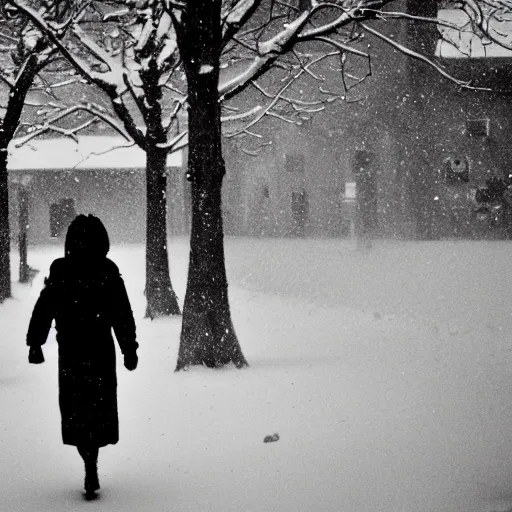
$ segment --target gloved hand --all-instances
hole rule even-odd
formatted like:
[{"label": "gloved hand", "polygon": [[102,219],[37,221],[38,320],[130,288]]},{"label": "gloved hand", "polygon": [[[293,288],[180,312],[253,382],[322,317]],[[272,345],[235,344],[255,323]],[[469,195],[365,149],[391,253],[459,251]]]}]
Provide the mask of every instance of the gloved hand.
[{"label": "gloved hand", "polygon": [[130,353],[124,354],[124,367],[130,371],[132,371],[136,369],[138,364],[138,357],[136,352],[135,351]]},{"label": "gloved hand", "polygon": [[32,346],[29,350],[29,355],[28,357],[29,363],[34,364],[40,364],[44,362],[45,361],[44,357],[43,352],[40,346]]}]

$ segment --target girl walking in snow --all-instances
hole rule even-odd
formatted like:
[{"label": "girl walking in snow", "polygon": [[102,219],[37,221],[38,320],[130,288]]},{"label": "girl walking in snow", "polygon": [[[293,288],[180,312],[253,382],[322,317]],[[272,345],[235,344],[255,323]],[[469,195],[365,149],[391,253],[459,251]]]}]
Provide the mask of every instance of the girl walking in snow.
[{"label": "girl walking in snow", "polygon": [[64,444],[76,446],[85,464],[85,493],[87,499],[92,499],[100,488],[97,470],[98,448],[111,444],[117,444],[119,437],[115,346],[112,335],[113,330],[124,358],[124,366],[131,371],[138,365],[135,323],[123,280],[116,265],[107,256],[110,246],[107,232],[101,221],[93,216],[78,215],[70,224],[65,241],[65,257],[57,259],[51,264],[49,276],[34,308],[27,333],[27,343],[29,347],[29,362],[35,364],[44,362],[42,347],[46,340],[53,320],[55,320],[59,353],[59,402],[62,424],[62,437]]}]

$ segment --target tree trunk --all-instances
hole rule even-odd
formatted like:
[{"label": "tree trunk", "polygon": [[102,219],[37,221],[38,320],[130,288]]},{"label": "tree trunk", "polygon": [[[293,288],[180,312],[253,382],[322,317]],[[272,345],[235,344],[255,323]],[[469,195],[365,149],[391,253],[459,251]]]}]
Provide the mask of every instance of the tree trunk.
[{"label": "tree trunk", "polygon": [[218,80],[219,64],[216,49],[220,48],[220,2],[192,2],[187,12],[185,23],[188,35],[181,41],[185,54],[189,101],[188,121],[189,135],[189,147],[188,176],[192,184],[192,217],[189,268],[178,359],[176,371],[194,365],[202,365],[212,368],[217,368],[233,362],[238,369],[247,365],[232,324],[228,295],[228,286],[225,266],[221,195],[225,166],[222,154],[220,111],[218,96]]},{"label": "tree trunk", "polygon": [[222,177],[205,183],[192,182],[192,223],[189,268],[186,293],[183,311],[183,319],[178,360],[176,371],[193,365],[202,365],[213,368],[221,367],[232,362],[239,368],[247,365],[238,342],[232,323],[228,298],[228,286],[225,266],[221,204]]},{"label": "tree trunk", "polygon": [[169,268],[167,232],[166,181],[165,173],[166,169],[167,153],[155,147],[149,147],[147,151],[146,185],[147,189],[146,243],[146,283],[145,292],[147,303],[146,316],[152,319],[159,316],[181,314],[177,298],[171,284]]},{"label": "tree trunk", "polygon": [[9,203],[7,162],[8,158],[8,146],[16,132],[27,94],[37,73],[41,70],[51,56],[51,52],[44,55],[46,44],[43,38],[40,38],[29,53],[28,57],[18,69],[18,75],[8,96],[7,105],[4,116],[0,123],[0,303],[11,296],[10,247]]},{"label": "tree trunk", "polygon": [[0,147],[0,304],[6,299],[11,297],[11,282],[10,259],[10,240],[9,217],[9,196],[8,192],[7,149],[6,144],[1,144]]},{"label": "tree trunk", "polygon": [[19,261],[19,283],[28,283],[30,280],[27,249],[28,243],[29,208],[29,196],[27,187],[20,183],[18,190],[18,212],[19,230],[18,239]]}]

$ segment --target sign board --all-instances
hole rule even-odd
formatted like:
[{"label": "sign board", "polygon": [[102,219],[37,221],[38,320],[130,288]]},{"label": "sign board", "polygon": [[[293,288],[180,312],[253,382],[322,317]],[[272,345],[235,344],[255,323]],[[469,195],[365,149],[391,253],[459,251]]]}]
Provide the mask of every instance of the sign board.
[{"label": "sign board", "polygon": [[354,182],[346,182],[345,185],[345,191],[344,195],[345,199],[355,199],[356,197],[356,183]]}]

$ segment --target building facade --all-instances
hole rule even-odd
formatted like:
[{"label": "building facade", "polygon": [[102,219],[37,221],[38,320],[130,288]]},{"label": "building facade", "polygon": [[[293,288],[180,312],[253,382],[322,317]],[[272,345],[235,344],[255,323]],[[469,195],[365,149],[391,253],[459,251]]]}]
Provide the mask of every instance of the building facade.
[{"label": "building facade", "polygon": [[[395,41],[428,56],[453,77],[474,87],[465,88],[441,75],[437,69],[421,60],[409,57],[373,36],[368,37],[372,58],[372,75],[355,90],[361,102],[339,103],[329,111],[318,115],[303,126],[274,122],[268,131],[260,130],[272,143],[254,157],[228,155],[228,170],[235,176],[242,194],[239,204],[238,233],[267,236],[350,236],[357,227],[373,237],[416,238],[467,237],[477,238],[508,237],[511,230],[510,209],[504,205],[499,209],[485,208],[475,200],[477,190],[487,186],[489,179],[508,176],[512,161],[511,127],[512,53],[494,52],[485,47],[485,52],[449,51],[441,43],[441,32],[436,24],[402,21],[395,23],[375,23],[374,27]],[[410,14],[428,18],[458,16],[461,12],[447,2],[403,2],[403,8]],[[324,68],[327,83],[336,85],[336,77]]]},{"label": "building facade", "polygon": [[[464,88],[449,80],[427,63],[411,58],[370,34],[365,43],[372,55],[371,75],[344,97],[300,124],[286,123],[278,119],[266,119],[255,128],[264,143],[256,152],[247,150],[252,143],[245,138],[228,138],[223,142],[227,173],[224,185],[224,222],[226,235],[312,237],[349,237],[362,232],[369,236],[408,239],[454,237],[509,237],[511,222],[509,208],[484,209],[476,201],[477,192],[495,177],[508,177],[512,161],[511,127],[512,60],[508,54],[470,54],[463,48],[458,54],[441,46],[438,26],[404,20],[391,23],[371,22],[373,26],[393,40],[429,56],[454,77],[470,82],[476,89]],[[143,153],[108,163],[70,165],[61,158],[63,150],[54,145],[55,159],[43,169],[38,155],[31,166],[11,165],[13,220],[16,216],[16,190],[23,175],[30,178],[30,242],[53,240],[73,213],[94,213],[103,218],[115,241],[144,241],[145,189]],[[182,155],[168,169],[169,234],[187,233],[190,222],[190,188],[186,178],[186,160]],[[448,2],[404,0],[403,7],[408,13],[424,17],[451,16]],[[314,70],[332,90],[343,92],[339,70],[333,62]],[[252,106],[258,100],[251,91],[241,100]],[[307,97],[307,84],[299,84],[300,93]],[[363,75],[365,62],[355,71]]]},{"label": "building facade", "polygon": [[[80,136],[77,141],[70,138],[36,139],[20,147],[11,149],[8,166],[10,178],[9,182],[11,230],[13,241],[17,240],[20,229],[18,222],[20,212],[19,195],[25,193],[28,198],[28,216],[29,220],[28,241],[36,244],[61,243],[70,222],[77,214],[93,214],[102,219],[114,243],[140,242],[144,240],[146,201],[145,174],[145,152],[133,145],[128,145],[121,137],[103,135],[99,136]],[[183,187],[176,192],[173,187],[179,172],[183,167],[183,154],[176,153],[168,156],[168,197],[173,198],[170,202],[169,227],[170,232],[185,232]]]}]

